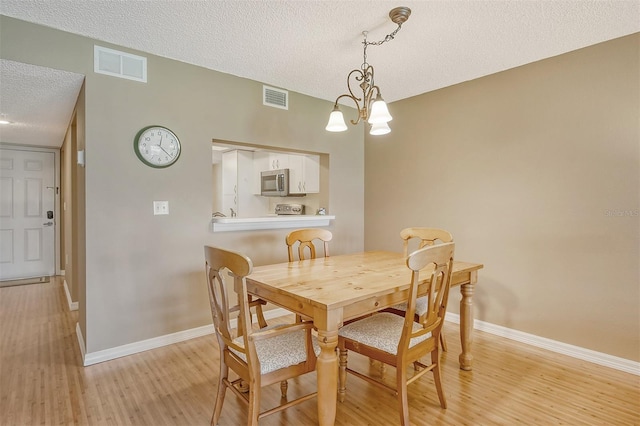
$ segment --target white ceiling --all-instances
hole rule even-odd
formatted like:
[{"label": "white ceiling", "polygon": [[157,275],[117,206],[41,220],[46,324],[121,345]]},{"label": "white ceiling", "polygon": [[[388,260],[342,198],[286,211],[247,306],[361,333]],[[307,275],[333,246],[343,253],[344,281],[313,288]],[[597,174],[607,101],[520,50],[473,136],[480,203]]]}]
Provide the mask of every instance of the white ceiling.
[{"label": "white ceiling", "polygon": [[0,110],[12,124],[0,126],[0,142],[9,142],[14,144],[50,147],[60,147],[64,139],[80,89],[84,80],[84,75],[1,59],[0,58]]},{"label": "white ceiling", "polygon": [[[346,91],[346,74],[362,64],[362,30],[369,30],[369,41],[380,41],[397,27],[388,18],[389,11],[396,6],[409,6],[413,13],[393,40],[380,46],[369,46],[367,60],[376,69],[376,81],[388,103],[640,31],[640,0],[532,0],[314,1],[310,0],[216,1],[157,0],[153,1],[57,0],[0,0],[0,14],[247,78],[330,101]],[[29,91],[30,79],[11,76],[15,66],[3,66],[0,84],[0,112],[11,116],[13,109],[33,112],[24,126],[24,131],[45,119],[42,103],[55,110],[57,96],[40,97],[31,90],[31,96],[11,96],[11,92]],[[9,142],[3,128],[1,141]],[[63,84],[77,91],[78,84]],[[70,80],[77,82],[77,75],[70,75]],[[35,140],[32,135],[19,140]],[[17,87],[7,90],[8,83]]]}]

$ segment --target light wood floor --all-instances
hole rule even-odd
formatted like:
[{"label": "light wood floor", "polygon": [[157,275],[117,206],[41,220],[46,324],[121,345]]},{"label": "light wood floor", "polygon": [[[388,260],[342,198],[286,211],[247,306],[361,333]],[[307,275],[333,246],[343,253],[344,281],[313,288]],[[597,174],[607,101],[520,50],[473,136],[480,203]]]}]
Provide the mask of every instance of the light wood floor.
[{"label": "light wood floor", "polygon": [[[214,336],[208,336],[83,368],[75,332],[78,312],[69,312],[60,278],[49,283],[0,288],[0,425],[70,424],[91,425],[208,425],[211,416],[218,368],[218,351]],[[640,424],[640,377],[574,359],[476,331],[473,350],[475,357],[474,372],[464,372],[458,369],[457,355],[460,351],[456,324],[446,324],[449,352],[443,355],[443,381],[449,409],[440,409],[431,376],[427,375],[409,387],[410,417],[415,425],[510,425],[514,424],[539,425],[636,425]],[[346,402],[338,404],[337,425],[398,425],[395,397],[353,376],[349,376]],[[296,407],[266,418],[260,423],[266,425],[317,425],[316,403],[314,399]],[[242,425],[246,420],[246,410],[234,395],[228,392],[220,425]],[[289,396],[304,392],[315,387],[315,376],[311,374],[289,383]],[[279,386],[265,390],[264,407],[279,402]],[[351,353],[350,364],[370,369],[368,361]]]}]

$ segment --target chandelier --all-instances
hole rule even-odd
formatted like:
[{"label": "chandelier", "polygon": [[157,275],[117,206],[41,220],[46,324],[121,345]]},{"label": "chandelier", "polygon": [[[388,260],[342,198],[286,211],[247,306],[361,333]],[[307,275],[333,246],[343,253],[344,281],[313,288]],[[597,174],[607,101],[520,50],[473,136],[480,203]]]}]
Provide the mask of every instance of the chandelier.
[{"label": "chandelier", "polygon": [[[389,133],[390,129],[387,123],[393,119],[383,99],[379,88],[374,81],[374,67],[367,63],[367,46],[372,45],[380,45],[393,39],[403,24],[409,17],[412,11],[407,7],[397,7],[390,11],[389,16],[392,22],[396,23],[398,27],[381,41],[371,42],[367,40],[367,31],[363,31],[363,62],[360,68],[352,70],[347,77],[347,84],[348,92],[337,97],[326,128],[327,131],[336,132],[346,131],[348,127],[345,123],[343,115],[338,106],[338,101],[343,98],[350,98],[356,105],[358,115],[356,120],[349,120],[353,125],[357,125],[361,120],[371,124],[370,135],[381,135]],[[351,85],[352,83],[360,87],[362,94],[361,98],[354,95]]]}]

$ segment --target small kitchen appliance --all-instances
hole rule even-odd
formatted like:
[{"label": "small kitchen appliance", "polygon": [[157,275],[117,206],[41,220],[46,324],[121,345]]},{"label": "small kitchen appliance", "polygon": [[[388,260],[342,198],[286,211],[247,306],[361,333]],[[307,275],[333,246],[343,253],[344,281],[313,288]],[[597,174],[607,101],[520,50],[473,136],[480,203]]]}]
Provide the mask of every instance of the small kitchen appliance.
[{"label": "small kitchen appliance", "polygon": [[304,214],[304,205],[291,203],[289,204],[277,204],[275,208],[275,214],[280,215],[300,215]]}]

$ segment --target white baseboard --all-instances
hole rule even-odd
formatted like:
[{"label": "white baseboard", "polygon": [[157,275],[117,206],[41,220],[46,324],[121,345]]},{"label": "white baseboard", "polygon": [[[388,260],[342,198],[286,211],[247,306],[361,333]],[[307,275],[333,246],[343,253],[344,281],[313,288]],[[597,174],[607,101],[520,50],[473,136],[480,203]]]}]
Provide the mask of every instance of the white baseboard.
[{"label": "white baseboard", "polygon": [[57,275],[64,276],[65,276],[65,270],[59,270],[57,274]]},{"label": "white baseboard", "polygon": [[[640,376],[640,363],[622,358],[541,337],[478,320],[474,320],[474,329],[517,341],[554,352]],[[208,325],[120,346],[97,352],[85,354],[84,341],[78,323],[76,330],[85,366],[94,364],[160,347],[203,336],[214,332],[213,325]],[[291,312],[281,308],[264,311],[264,315],[267,320],[291,314]],[[458,314],[448,312],[446,316],[447,321],[459,324],[461,319]]]},{"label": "white baseboard", "polygon": [[[86,366],[149,350],[214,333],[214,328],[212,324],[187,330],[140,341],[96,352],[83,354],[83,365]],[[266,320],[283,316],[292,313],[284,309],[280,308],[264,311],[264,316]],[[77,330],[80,342],[81,336],[78,325]],[[235,327],[234,320],[231,327]],[[84,343],[80,346],[84,349]]]},{"label": "white baseboard", "polygon": [[[527,344],[536,347],[562,354],[593,363],[640,376],[640,363],[630,360],[572,345],[501,326],[478,320],[474,320],[474,329]],[[460,324],[460,318],[459,314],[447,312],[446,317],[446,321]]]},{"label": "white baseboard", "polygon": [[72,300],[69,289],[66,280],[67,279],[63,280],[63,284],[67,301],[68,305],[70,311],[78,310],[78,302],[72,302]]}]

